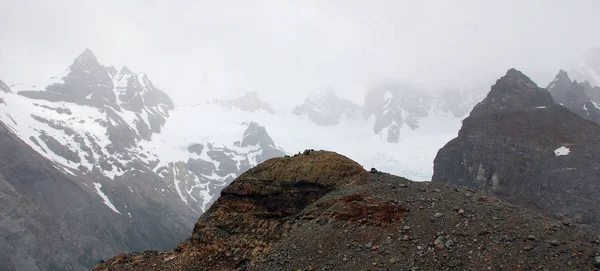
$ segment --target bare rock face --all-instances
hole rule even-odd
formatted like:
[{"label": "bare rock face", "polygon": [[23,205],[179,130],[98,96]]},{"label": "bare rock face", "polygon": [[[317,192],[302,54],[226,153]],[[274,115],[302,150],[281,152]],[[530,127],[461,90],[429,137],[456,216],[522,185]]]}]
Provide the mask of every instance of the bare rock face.
[{"label": "bare rock face", "polygon": [[[196,223],[192,237],[180,243],[174,250],[163,252],[152,250],[130,254],[121,254],[95,266],[94,271],[117,270],[369,270],[377,269],[394,270],[460,270],[499,269],[513,270],[534,268],[591,269],[598,244],[594,232],[560,223],[527,209],[510,205],[481,191],[443,184],[411,181],[373,170],[368,173],[359,165],[343,156],[330,152],[309,150],[292,157],[270,159],[244,173],[222,191],[221,196]],[[574,251],[578,253],[558,253],[558,251]],[[556,256],[548,260],[548,254]]]},{"label": "bare rock face", "polygon": [[440,149],[434,162],[433,182],[447,183],[474,187],[489,192],[510,202],[542,210],[554,216],[593,226],[600,230],[600,210],[593,206],[600,206],[600,199],[595,191],[600,190],[600,137],[600,126],[571,112],[566,108],[555,103],[549,91],[538,87],[527,77],[513,68],[494,85],[486,98],[474,108],[469,117],[465,119],[458,136]]}]

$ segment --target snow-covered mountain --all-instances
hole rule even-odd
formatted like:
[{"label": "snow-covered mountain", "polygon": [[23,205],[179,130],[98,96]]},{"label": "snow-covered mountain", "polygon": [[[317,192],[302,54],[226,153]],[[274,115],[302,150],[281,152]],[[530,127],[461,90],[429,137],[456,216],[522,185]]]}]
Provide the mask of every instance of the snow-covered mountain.
[{"label": "snow-covered mountain", "polygon": [[[271,157],[286,155],[274,143],[263,126],[250,121],[237,121],[225,136],[191,138],[187,141],[180,141],[181,127],[194,127],[200,132],[193,135],[205,135],[202,131],[215,130],[215,126],[199,126],[203,119],[215,119],[215,115],[195,115],[183,122],[176,122],[180,113],[166,94],[154,86],[146,74],[133,72],[126,67],[119,69],[102,66],[90,50],[85,50],[64,73],[36,85],[0,83],[0,127],[14,138],[6,149],[29,153],[22,166],[8,161],[8,171],[0,171],[0,199],[16,199],[10,205],[4,204],[3,214],[12,214],[0,217],[0,237],[11,233],[15,242],[6,243],[0,238],[0,247],[4,247],[0,259],[10,258],[10,264],[24,270],[62,269],[70,263],[77,270],[88,268],[99,260],[113,254],[126,251],[171,247],[188,233],[199,215],[215,200],[223,186],[249,168]],[[63,211],[54,209],[33,213],[24,208],[26,202],[30,202],[33,209],[56,205],[56,196],[75,200],[64,218]],[[36,236],[47,232],[58,239],[65,234],[74,238],[89,236],[75,245]],[[15,233],[14,229],[24,218],[47,230],[23,231]],[[37,182],[18,182],[34,174],[40,181],[51,177],[64,185],[42,185]],[[40,167],[35,173],[19,172],[18,168],[33,168],[43,160],[49,161],[50,167]],[[76,221],[68,226],[56,227],[55,223],[62,223],[66,219]],[[27,240],[33,238],[49,243],[45,246]],[[71,191],[61,188],[68,183],[78,188]]]},{"label": "snow-covered mountain", "polygon": [[[64,175],[56,179],[67,179],[82,190],[76,194],[78,200],[88,199],[92,207],[83,210],[102,208],[100,219],[110,225],[119,225],[119,230],[109,229],[103,231],[114,235],[115,242],[103,245],[104,249],[94,253],[71,251],[75,258],[85,254],[88,260],[79,264],[85,266],[98,257],[129,250],[150,248],[144,240],[147,236],[160,235],[164,237],[151,245],[155,247],[172,246],[193,225],[193,221],[215,201],[223,187],[246,170],[267,159],[310,149],[326,149],[343,153],[368,168],[372,167],[416,180],[431,180],[433,161],[438,149],[457,134],[463,117],[482,96],[477,92],[463,89],[431,94],[407,87],[388,85],[374,88],[367,92],[363,106],[338,96],[332,88],[318,89],[290,112],[275,112],[269,103],[261,100],[257,92],[250,92],[238,98],[212,101],[193,106],[176,106],[166,94],[155,86],[146,74],[133,72],[127,67],[102,66],[90,50],[86,50],[62,73],[46,81],[31,85],[21,83],[9,85],[0,82],[0,121],[8,132],[30,149],[36,158],[30,161],[47,160],[51,168]],[[45,263],[52,262],[33,246],[16,248],[23,252],[20,258],[38,255]],[[0,231],[10,232],[12,218],[0,224]],[[137,239],[127,239],[125,232],[134,233]],[[161,220],[150,228],[148,221]],[[85,221],[85,218],[74,215],[77,221]],[[60,194],[62,191],[49,191],[44,193]],[[67,229],[81,234],[81,229]],[[48,265],[38,264],[42,270]],[[99,223],[91,218],[89,223]]]},{"label": "snow-covered mountain", "polygon": [[483,95],[479,92],[461,89],[431,94],[405,87],[388,86],[371,89],[365,96],[365,103],[361,106],[341,97],[331,88],[319,89],[311,94],[291,112],[268,113],[264,111],[251,113],[247,111],[217,104],[177,108],[179,117],[187,116],[188,120],[177,120],[172,123],[187,122],[194,116],[205,115],[219,115],[218,121],[204,123],[200,126],[219,127],[215,132],[201,131],[194,127],[185,127],[184,135],[198,134],[197,138],[214,132],[213,141],[229,132],[223,132],[233,130],[240,121],[250,119],[265,126],[268,130],[276,145],[289,153],[297,152],[306,149],[324,149],[338,151],[357,161],[366,168],[375,168],[417,180],[431,180],[433,160],[439,148],[456,135],[460,127],[462,118]]}]

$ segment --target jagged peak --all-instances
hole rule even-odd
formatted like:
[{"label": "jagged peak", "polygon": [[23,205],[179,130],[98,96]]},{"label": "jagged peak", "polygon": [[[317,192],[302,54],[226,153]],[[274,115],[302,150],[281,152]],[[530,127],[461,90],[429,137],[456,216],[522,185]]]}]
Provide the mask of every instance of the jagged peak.
[{"label": "jagged peak", "polygon": [[121,68],[120,73],[125,74],[133,74],[133,72],[125,65]]},{"label": "jagged peak", "polygon": [[74,64],[91,63],[98,63],[98,61],[93,51],[88,48],[89,49],[85,49],[83,53],[82,53],[75,59]]},{"label": "jagged peak", "polygon": [[514,68],[512,68],[507,71],[506,75],[502,77],[498,80],[496,84],[502,83],[514,85],[523,85],[532,88],[538,88],[537,84],[536,84],[527,76],[520,71]]},{"label": "jagged peak", "polygon": [[569,76],[567,72],[561,69],[558,73],[555,78],[561,80],[565,80],[570,81]]},{"label": "jagged peak", "polygon": [[569,85],[572,83],[567,72],[561,69],[555,77],[555,79],[551,82],[549,84],[546,88],[547,89],[550,91],[558,84],[561,85]]},{"label": "jagged peak", "polygon": [[493,113],[510,112],[521,110],[529,110],[541,106],[550,106],[554,104],[553,99],[550,94],[546,89],[540,88],[527,76],[518,70],[511,68],[505,75],[496,81],[485,99],[474,107],[470,115],[471,117],[481,115]]}]

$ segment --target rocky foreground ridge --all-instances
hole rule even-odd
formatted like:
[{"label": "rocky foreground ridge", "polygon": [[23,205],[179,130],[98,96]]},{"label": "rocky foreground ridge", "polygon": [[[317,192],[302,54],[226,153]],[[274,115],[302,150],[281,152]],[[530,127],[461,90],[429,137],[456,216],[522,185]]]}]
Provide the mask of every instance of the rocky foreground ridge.
[{"label": "rocky foreground ridge", "polygon": [[350,159],[332,152],[320,151],[307,151],[294,157],[274,158],[266,161],[244,173],[221,192],[221,196],[196,223],[192,236],[170,251],[160,252],[153,250],[130,254],[121,254],[95,266],[93,271],[120,270],[527,270],[594,270],[595,266],[600,268],[600,236],[593,231],[555,220],[528,209],[512,205],[478,190],[441,183],[415,182],[373,170],[369,172]]}]

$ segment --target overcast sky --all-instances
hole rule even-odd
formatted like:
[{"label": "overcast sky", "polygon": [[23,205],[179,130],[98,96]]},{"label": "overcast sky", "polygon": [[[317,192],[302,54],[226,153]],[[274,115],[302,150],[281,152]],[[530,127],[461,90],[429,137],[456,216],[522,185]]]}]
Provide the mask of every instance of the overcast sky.
[{"label": "overcast sky", "polygon": [[330,85],[341,95],[356,101],[362,100],[367,86],[381,80],[407,81],[425,88],[455,85],[491,84],[511,67],[521,70],[542,86],[546,86],[559,69],[570,69],[581,55],[591,47],[600,45],[600,0],[549,1],[545,0],[459,1],[427,1],[275,0],[203,1],[197,0],[155,1],[9,0],[0,0],[0,79],[8,83],[31,82],[60,73],[86,48],[92,49],[103,65],[127,65],[133,70],[146,72],[154,83],[166,92],[179,104],[190,104],[221,96],[234,96],[250,90],[259,91],[265,100],[292,106],[300,102],[311,90]]}]

